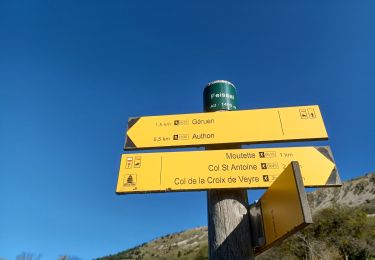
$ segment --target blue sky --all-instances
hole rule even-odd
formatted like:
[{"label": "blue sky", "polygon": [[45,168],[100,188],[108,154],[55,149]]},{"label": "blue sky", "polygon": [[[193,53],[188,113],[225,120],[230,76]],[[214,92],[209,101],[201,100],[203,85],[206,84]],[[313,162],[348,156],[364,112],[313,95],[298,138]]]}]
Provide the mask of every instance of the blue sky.
[{"label": "blue sky", "polygon": [[[202,89],[208,82],[219,79],[229,80],[237,86],[239,108],[244,109],[317,104],[321,107],[330,141],[302,145],[331,145],[341,177],[346,180],[375,170],[373,151],[375,144],[375,32],[374,1],[176,1],[34,1],[0,0],[0,258],[13,259],[22,252],[42,253],[45,259],[56,259],[58,255],[67,254],[89,259],[121,251],[165,234],[207,224],[206,192],[173,193],[117,196],[115,190],[127,119],[133,116],[202,112]],[[259,193],[250,193],[250,200],[256,199]]]}]

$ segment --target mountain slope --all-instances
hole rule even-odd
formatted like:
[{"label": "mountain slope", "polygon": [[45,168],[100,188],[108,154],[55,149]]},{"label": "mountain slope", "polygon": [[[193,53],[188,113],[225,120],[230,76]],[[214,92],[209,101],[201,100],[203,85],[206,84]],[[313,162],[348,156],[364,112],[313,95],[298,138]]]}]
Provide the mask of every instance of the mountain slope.
[{"label": "mountain slope", "polygon": [[359,206],[366,207],[370,211],[372,211],[368,213],[374,213],[375,205],[375,173],[370,173],[360,177],[344,182],[342,187],[338,188],[322,188],[314,191],[307,194],[309,203],[312,210],[314,212],[332,205],[333,204],[340,204],[352,207]]},{"label": "mountain slope", "polygon": [[117,254],[101,258],[98,259],[108,259],[112,260],[127,259],[179,259],[183,260],[194,259],[207,259],[206,257],[208,249],[207,244],[208,237],[207,232],[207,227],[200,227],[181,232],[167,235],[136,247]]},{"label": "mountain slope", "polygon": [[[148,259],[171,259],[192,260],[207,259],[208,250],[207,241],[208,237],[207,232],[207,227],[201,227],[177,233],[167,235],[136,247],[119,253],[115,255],[99,258],[103,260]],[[313,213],[330,206],[334,204],[340,204],[352,207],[361,207],[369,214],[375,214],[375,173],[371,173],[364,176],[344,182],[342,187],[338,188],[322,188],[308,193],[308,200]]]}]

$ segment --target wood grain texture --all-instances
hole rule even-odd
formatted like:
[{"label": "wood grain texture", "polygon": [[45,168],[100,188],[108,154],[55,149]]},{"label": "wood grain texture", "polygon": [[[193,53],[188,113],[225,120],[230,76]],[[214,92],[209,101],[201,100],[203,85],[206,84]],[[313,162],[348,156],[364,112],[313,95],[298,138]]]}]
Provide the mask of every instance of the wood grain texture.
[{"label": "wood grain texture", "polygon": [[[212,260],[232,259],[245,260],[254,259],[253,250],[251,240],[251,235],[250,220],[247,209],[248,203],[247,191],[239,189],[223,189],[219,190],[213,190],[207,191],[208,226],[209,250],[209,259]],[[212,146],[206,147],[206,150],[225,149],[237,149],[242,147],[240,146],[228,145]]]},{"label": "wood grain texture", "polygon": [[251,242],[249,217],[247,211],[247,195],[246,190],[213,190],[207,192],[208,212],[208,225],[209,247],[209,259],[213,260],[224,259],[236,259],[240,260],[245,259],[254,259]]}]

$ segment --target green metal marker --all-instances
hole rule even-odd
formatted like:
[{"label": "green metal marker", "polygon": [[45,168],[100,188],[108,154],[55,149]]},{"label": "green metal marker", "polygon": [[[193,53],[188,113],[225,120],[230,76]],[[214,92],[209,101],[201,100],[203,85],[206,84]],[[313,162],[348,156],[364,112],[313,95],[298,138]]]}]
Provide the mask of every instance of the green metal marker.
[{"label": "green metal marker", "polygon": [[228,81],[222,80],[218,80],[210,83],[206,86],[203,93],[204,103],[204,112],[211,112],[223,110],[237,110],[237,104],[236,89],[234,85]]}]

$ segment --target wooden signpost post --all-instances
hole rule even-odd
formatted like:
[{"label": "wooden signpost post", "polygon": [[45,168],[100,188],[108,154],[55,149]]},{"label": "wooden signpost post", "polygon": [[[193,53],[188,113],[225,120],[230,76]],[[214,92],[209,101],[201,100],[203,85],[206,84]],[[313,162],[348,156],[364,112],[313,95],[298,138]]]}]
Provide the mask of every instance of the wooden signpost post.
[{"label": "wooden signpost post", "polygon": [[[209,259],[240,259],[238,260],[254,259],[253,245],[251,239],[251,230],[249,214],[247,210],[248,204],[248,198],[246,189],[231,189],[227,190],[215,189],[207,191],[208,229],[208,237]],[[237,109],[237,94],[234,85],[226,81],[216,81],[207,85],[204,91],[203,98],[204,112],[228,111]],[[222,149],[235,149],[242,148],[238,145],[232,144],[228,146],[221,145],[211,146],[206,146],[207,150]],[[228,130],[229,124],[223,124],[222,129],[229,136],[235,131]],[[212,116],[229,114],[229,112],[219,113],[206,113]]]}]

